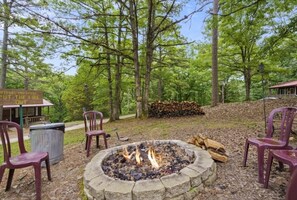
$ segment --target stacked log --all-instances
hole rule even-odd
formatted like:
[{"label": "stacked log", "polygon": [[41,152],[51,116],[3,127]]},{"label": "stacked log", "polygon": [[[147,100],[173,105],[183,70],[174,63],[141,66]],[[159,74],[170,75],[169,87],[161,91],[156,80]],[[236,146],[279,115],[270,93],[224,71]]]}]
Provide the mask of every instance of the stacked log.
[{"label": "stacked log", "polygon": [[156,118],[171,117],[185,116],[194,115],[203,115],[205,114],[202,109],[200,105],[199,105],[195,102],[186,101],[178,102],[175,101],[171,102],[162,102],[158,101],[158,102],[151,103],[149,107],[149,117],[158,117]]},{"label": "stacked log", "polygon": [[199,136],[193,136],[190,140],[189,138],[188,143],[193,144],[203,149],[208,151],[213,159],[217,161],[224,162],[224,163],[227,162],[228,158],[224,145],[214,140],[208,138],[201,135],[197,135]]}]

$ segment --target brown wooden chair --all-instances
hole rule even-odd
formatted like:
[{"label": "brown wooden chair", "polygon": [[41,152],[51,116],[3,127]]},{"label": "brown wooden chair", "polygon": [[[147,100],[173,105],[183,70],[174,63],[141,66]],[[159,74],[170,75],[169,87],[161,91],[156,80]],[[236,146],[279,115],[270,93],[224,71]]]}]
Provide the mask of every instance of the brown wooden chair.
[{"label": "brown wooden chair", "polygon": [[95,111],[87,111],[83,113],[85,128],[86,143],[85,148],[87,151],[87,157],[88,157],[90,152],[91,142],[93,136],[96,136],[96,145],[98,149],[99,147],[99,136],[101,136],[102,135],[104,140],[105,146],[105,148],[108,148],[107,141],[107,135],[103,129],[102,130],[103,119],[103,115],[101,112]]},{"label": "brown wooden chair", "polygon": [[[24,145],[23,135],[23,131],[17,123],[5,121],[0,121],[0,135],[3,149],[4,157],[4,161],[0,168],[0,181],[1,183],[4,173],[5,169],[8,168],[9,170],[8,178],[6,187],[6,191],[10,190],[15,169],[24,168],[29,166],[33,166],[35,174],[36,199],[39,200],[41,199],[41,163],[45,160],[46,165],[48,180],[52,181],[51,180],[50,166],[49,161],[49,157],[48,152],[27,152]],[[16,156],[12,156],[11,146],[8,127],[9,129],[15,128],[17,132],[18,143],[19,149],[19,154]]]}]

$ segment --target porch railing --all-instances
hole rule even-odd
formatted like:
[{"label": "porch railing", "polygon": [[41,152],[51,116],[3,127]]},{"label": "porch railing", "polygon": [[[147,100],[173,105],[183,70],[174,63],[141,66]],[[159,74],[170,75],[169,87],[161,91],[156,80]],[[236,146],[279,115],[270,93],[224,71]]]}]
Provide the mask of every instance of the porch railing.
[{"label": "porch railing", "polygon": [[41,122],[46,122],[50,119],[49,118],[48,116],[34,116],[32,117],[24,117],[24,123],[25,127],[30,127],[28,126],[34,123]]}]

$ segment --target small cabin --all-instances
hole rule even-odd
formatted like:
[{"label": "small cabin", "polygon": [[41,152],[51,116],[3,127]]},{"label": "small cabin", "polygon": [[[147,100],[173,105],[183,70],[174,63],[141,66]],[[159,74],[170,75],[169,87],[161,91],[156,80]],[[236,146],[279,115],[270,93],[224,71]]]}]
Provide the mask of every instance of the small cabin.
[{"label": "small cabin", "polygon": [[[28,128],[30,124],[46,122],[50,120],[48,116],[43,114],[42,112],[42,108],[47,107],[49,113],[49,107],[54,105],[52,103],[44,99],[42,104],[32,104],[22,105],[23,109],[23,118],[24,126]],[[19,117],[20,109],[20,105],[3,105],[3,120],[8,120],[13,122],[20,123],[20,115]]]},{"label": "small cabin", "polygon": [[296,97],[297,93],[297,80],[293,81],[291,81],[282,83],[269,87],[269,91],[270,95],[281,97]]}]

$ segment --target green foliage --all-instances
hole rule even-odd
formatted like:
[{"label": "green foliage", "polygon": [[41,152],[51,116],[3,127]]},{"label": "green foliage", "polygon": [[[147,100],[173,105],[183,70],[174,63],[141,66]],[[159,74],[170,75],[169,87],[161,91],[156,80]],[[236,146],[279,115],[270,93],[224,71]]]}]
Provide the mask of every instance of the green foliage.
[{"label": "green foliage", "polygon": [[[21,10],[13,5],[12,10],[12,21],[16,28],[10,36],[10,45],[8,53],[10,63],[8,71],[6,84],[7,88],[19,88],[36,89],[44,91],[44,97],[55,105],[48,110],[52,122],[77,120],[82,118],[83,107],[87,110],[101,110],[106,118],[111,115],[110,106],[116,101],[115,94],[116,81],[120,82],[120,108],[121,114],[135,113],[136,107],[136,102],[131,29],[129,25],[128,8],[117,2],[108,0],[95,2],[90,0],[82,1],[65,1],[53,0],[36,2],[33,6],[32,1],[22,1],[27,9]],[[262,98],[262,76],[257,68],[262,61],[265,67],[263,76],[266,95],[269,86],[284,81],[296,79],[297,70],[296,25],[296,2],[288,0],[284,3],[275,0],[267,2],[260,1],[254,4],[244,1],[227,0],[220,4],[219,27],[219,79],[220,97],[222,102],[232,102]],[[172,7],[172,12],[167,13],[169,17],[163,20],[173,1],[154,1],[155,5],[155,25],[161,25],[156,28],[153,43],[153,58],[149,92],[150,90],[149,103],[157,100],[166,101],[194,101],[201,105],[208,105],[211,101],[211,44],[207,41],[197,44],[191,44],[183,45],[185,41],[180,32],[181,27],[177,24],[170,26],[187,1],[182,1]],[[140,73],[142,81],[142,91],[144,87],[144,78],[146,74],[147,32],[147,1],[137,1],[137,16],[138,24]],[[74,77],[55,72],[54,65],[47,64],[49,59],[53,64],[57,51],[66,62],[76,60],[77,73]],[[210,37],[211,23],[209,20],[205,32]],[[65,70],[73,66],[62,63],[60,68]],[[120,64],[120,81],[116,75],[116,69]],[[43,12],[38,15],[33,13],[38,11]]]}]

